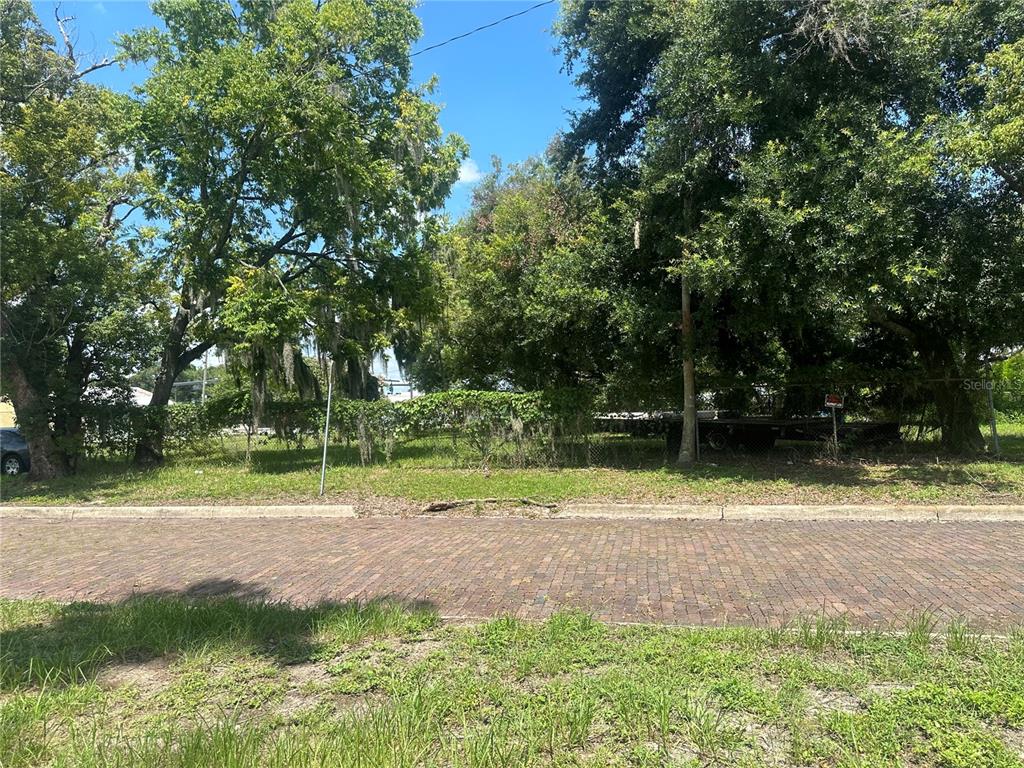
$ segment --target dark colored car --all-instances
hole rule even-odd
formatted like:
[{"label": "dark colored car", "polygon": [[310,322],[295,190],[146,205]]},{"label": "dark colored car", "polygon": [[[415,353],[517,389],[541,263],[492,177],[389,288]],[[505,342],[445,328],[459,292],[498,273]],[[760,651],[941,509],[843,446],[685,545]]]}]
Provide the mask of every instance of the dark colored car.
[{"label": "dark colored car", "polygon": [[30,458],[28,445],[19,430],[11,428],[2,428],[0,432],[0,470],[4,476],[12,476],[27,471],[30,467]]}]

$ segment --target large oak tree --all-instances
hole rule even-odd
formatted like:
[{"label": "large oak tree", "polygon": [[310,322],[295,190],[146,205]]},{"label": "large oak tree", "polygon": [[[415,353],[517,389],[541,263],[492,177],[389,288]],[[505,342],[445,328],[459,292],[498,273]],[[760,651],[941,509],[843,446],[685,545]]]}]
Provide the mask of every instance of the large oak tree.
[{"label": "large oak tree", "polygon": [[[409,45],[420,35],[420,24],[405,0],[284,0],[276,3],[259,0],[157,0],[152,8],[165,27],[134,32],[120,42],[126,57],[149,64],[150,76],[136,91],[141,124],[135,162],[154,176],[157,189],[146,210],[160,230],[158,258],[167,266],[176,303],[166,327],[152,404],[167,404],[174,379],[218,340],[227,288],[233,278],[267,269],[284,291],[298,280],[324,297],[315,323],[341,360],[336,369],[350,381],[364,381],[370,320],[393,302],[374,293],[372,306],[352,307],[353,287],[372,285],[391,291],[396,283],[380,276],[416,273],[396,266],[419,246],[422,224],[443,200],[456,175],[463,145],[457,137],[442,139],[435,105],[427,100],[429,88],[414,88],[410,81]],[[160,461],[162,436],[159,428],[141,440],[135,458],[140,462]]]},{"label": "large oak tree", "polygon": [[[901,349],[906,368],[929,385],[946,447],[967,452],[982,447],[975,395],[962,381],[979,375],[986,360],[1024,339],[1024,222],[1021,183],[1021,52],[1024,10],[1019,3],[991,0],[963,3],[823,0],[602,3],[580,0],[566,5],[561,26],[566,57],[592,105],[577,117],[565,143],[570,158],[585,160],[595,181],[612,194],[636,200],[658,271],[675,271],[695,281],[708,336],[764,335],[790,346],[809,337],[831,337],[839,355],[858,353],[877,332],[883,334],[885,360]],[[679,291],[666,282],[662,294]]]},{"label": "large oak tree", "polygon": [[[123,221],[146,187],[144,177],[130,170],[126,145],[133,121],[133,110],[125,97],[83,81],[84,75],[102,64],[77,61],[69,31],[60,45],[41,26],[28,1],[4,0],[0,22],[0,81],[2,85],[0,151],[2,170],[0,177],[0,249],[3,255],[2,313],[0,317],[3,392],[10,397],[31,452],[31,475],[48,478],[71,471],[84,442],[83,408],[92,400],[128,400],[129,376],[152,352],[162,293],[155,268],[139,257],[140,237]],[[57,19],[62,32],[68,19]]]}]

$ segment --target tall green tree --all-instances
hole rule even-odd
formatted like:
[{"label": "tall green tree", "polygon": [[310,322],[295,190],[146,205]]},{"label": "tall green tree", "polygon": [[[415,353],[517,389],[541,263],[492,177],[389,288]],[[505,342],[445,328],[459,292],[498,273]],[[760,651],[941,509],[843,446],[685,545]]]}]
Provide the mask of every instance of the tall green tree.
[{"label": "tall green tree", "polygon": [[30,446],[32,475],[43,479],[72,471],[83,442],[83,408],[91,399],[127,400],[129,376],[152,351],[161,295],[158,271],[138,258],[140,238],[123,220],[145,190],[145,179],[129,169],[126,142],[134,114],[126,98],[82,81],[83,76],[94,66],[77,61],[67,33],[62,50],[44,30],[27,1],[4,0],[0,15],[0,82],[2,86],[0,149],[0,201],[3,268],[0,361],[3,392],[12,399],[18,422]]},{"label": "tall green tree", "polygon": [[602,386],[618,338],[613,319],[614,256],[600,200],[571,173],[558,177],[550,165],[535,158],[504,172],[499,166],[480,183],[470,211],[443,239],[438,266],[438,313],[424,334],[413,369],[414,378],[427,389],[455,384],[486,388],[504,385],[531,390],[553,387]]},{"label": "tall green tree", "polygon": [[805,340],[827,338],[824,360],[841,361],[865,349],[902,350],[905,369],[928,382],[946,446],[960,452],[981,448],[976,396],[961,380],[978,376],[987,357],[1024,339],[1024,261],[1020,185],[1020,50],[1024,11],[1019,3],[982,0],[970,3],[816,0],[809,2],[647,2],[642,13],[636,3],[568,3],[562,23],[564,50],[593,106],[578,117],[565,143],[572,157],[585,157],[597,182],[635,200],[660,268],[692,280],[705,337],[731,337],[742,350],[759,336],[775,340],[793,362],[820,345]]},{"label": "tall green tree", "polygon": [[[279,2],[211,0],[159,0],[152,6],[165,28],[137,31],[120,41],[127,58],[148,63],[151,74],[136,93],[141,123],[135,161],[154,176],[159,190],[146,210],[161,227],[160,256],[174,279],[175,305],[165,332],[152,404],[166,404],[175,377],[217,342],[229,280],[243,270],[272,269],[282,287],[299,281],[339,300],[349,286],[376,282],[416,246],[422,224],[443,200],[456,175],[464,144],[456,137],[442,138],[435,105],[428,101],[430,87],[414,88],[410,81],[409,45],[420,35],[419,23],[406,0],[283,0]],[[368,325],[379,320],[379,312],[328,300],[321,303],[320,338],[336,342],[330,353],[351,352],[373,336],[351,318]],[[162,435],[158,429],[141,441],[135,457],[140,462],[160,461]],[[335,366],[353,379],[357,372]],[[374,298],[377,308],[388,301]]]}]

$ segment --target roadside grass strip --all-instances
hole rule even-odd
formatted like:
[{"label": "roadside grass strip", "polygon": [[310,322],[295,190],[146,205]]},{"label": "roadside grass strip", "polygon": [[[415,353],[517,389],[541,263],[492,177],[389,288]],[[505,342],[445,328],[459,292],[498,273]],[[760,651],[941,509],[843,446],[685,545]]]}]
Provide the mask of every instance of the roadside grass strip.
[{"label": "roadside grass strip", "polygon": [[841,619],[813,618],[769,628],[679,628],[603,624],[582,613],[561,613],[541,623],[506,617],[479,624],[443,623],[430,606],[384,601],[297,609],[281,604],[150,596],[111,605],[0,600],[0,765],[7,766],[507,766],[1024,766],[1024,631],[1000,637],[983,636],[961,621],[940,633],[928,613],[912,617],[896,631],[851,631]]}]

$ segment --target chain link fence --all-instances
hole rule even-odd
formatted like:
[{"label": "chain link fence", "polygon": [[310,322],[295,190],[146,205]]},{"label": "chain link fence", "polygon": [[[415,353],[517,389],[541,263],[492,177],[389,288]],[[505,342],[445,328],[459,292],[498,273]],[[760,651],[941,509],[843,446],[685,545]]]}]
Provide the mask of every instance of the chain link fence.
[{"label": "chain link fence", "polygon": [[[898,461],[903,457],[948,453],[942,434],[958,428],[978,451],[1010,460],[1024,460],[1024,386],[1012,381],[957,379],[908,381],[854,381],[780,386],[715,381],[699,394],[699,460],[754,461],[765,457],[817,459],[856,458]],[[340,400],[332,408],[328,455],[332,465],[387,465],[466,469],[595,467],[652,468],[674,464],[683,430],[681,412],[672,408],[616,410],[574,394],[453,391],[426,395],[401,403]],[[217,424],[211,419],[177,419],[191,430],[186,438],[172,440],[174,453],[216,454],[229,461],[244,458],[282,467],[305,465],[318,460],[323,437],[324,403],[291,401],[271,404],[256,423],[243,405],[224,410],[234,422]],[[204,436],[195,434],[200,420],[210,428]]]}]

